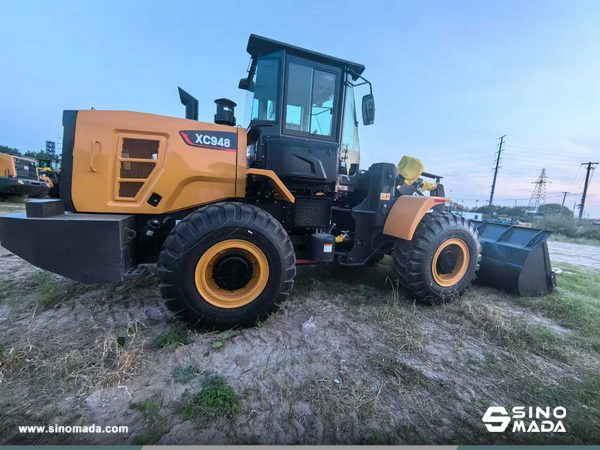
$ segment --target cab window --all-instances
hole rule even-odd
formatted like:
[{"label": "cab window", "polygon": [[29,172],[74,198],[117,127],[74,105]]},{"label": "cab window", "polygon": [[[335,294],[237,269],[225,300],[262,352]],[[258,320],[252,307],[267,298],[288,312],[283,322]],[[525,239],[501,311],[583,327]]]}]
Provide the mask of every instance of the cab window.
[{"label": "cab window", "polygon": [[313,136],[333,137],[334,125],[334,110],[336,106],[337,88],[337,73],[319,67],[315,67],[313,63],[294,58],[290,58],[287,77],[284,128],[292,134],[309,134]]},{"label": "cab window", "polygon": [[254,83],[254,90],[253,94],[251,120],[268,121],[275,121],[277,114],[277,92],[280,60],[270,57],[260,57],[258,63]]}]

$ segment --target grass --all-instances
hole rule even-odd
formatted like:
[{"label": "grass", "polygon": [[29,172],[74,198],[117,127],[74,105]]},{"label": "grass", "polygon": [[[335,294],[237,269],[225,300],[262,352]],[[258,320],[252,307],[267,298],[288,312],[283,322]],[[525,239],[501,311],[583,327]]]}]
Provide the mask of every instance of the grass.
[{"label": "grass", "polygon": [[[600,273],[577,267],[563,267],[568,272],[558,275],[558,288],[551,294],[528,298],[505,295],[490,289],[478,289],[470,292],[461,300],[430,312],[439,322],[458,326],[463,337],[471,336],[481,342],[482,337],[493,345],[486,352],[483,362],[476,359],[458,365],[467,368],[471,380],[495,380],[486,386],[486,394],[502,405],[549,406],[562,406],[567,408],[567,435],[527,434],[511,433],[500,436],[508,443],[530,444],[551,443],[590,444],[600,440],[600,432],[593,424],[600,423],[600,335]],[[491,403],[485,401],[472,414],[482,414]],[[553,328],[552,321],[566,329],[567,333]]]},{"label": "grass", "polygon": [[35,296],[38,301],[39,308],[46,309],[55,307],[65,301],[87,293],[98,288],[98,285],[86,284],[80,283],[70,280],[63,279],[49,272],[43,271],[37,271],[29,275],[27,282],[30,288],[35,291]]},{"label": "grass", "polygon": [[131,442],[131,445],[136,446],[138,446],[153,445],[156,441],[155,437],[147,435],[137,435],[139,436],[135,436]]},{"label": "grass", "polygon": [[207,386],[197,393],[193,394],[186,390],[182,396],[177,411],[184,416],[185,420],[214,419],[220,417],[232,417],[239,413],[240,409],[237,396],[234,390],[229,386],[224,378],[219,376],[213,376],[208,381]]},{"label": "grass", "polygon": [[129,406],[130,409],[136,410],[141,412],[145,433],[134,437],[130,445],[152,445],[159,439],[163,425],[163,420],[159,412],[163,402],[158,403],[159,398],[155,394],[155,396],[146,400],[141,402],[131,403]]},{"label": "grass", "polygon": [[50,382],[59,390],[67,391],[74,389],[77,394],[131,380],[138,372],[145,359],[144,340],[138,322],[134,321],[128,328],[130,332],[123,346],[118,343],[118,337],[111,333],[100,336],[91,343],[83,347],[77,343],[60,352],[54,353],[48,349],[50,342],[32,343],[29,336],[24,336],[21,341],[11,346],[10,354],[3,358],[0,367],[0,382],[18,381],[25,378],[45,384]]},{"label": "grass", "polygon": [[18,196],[14,196],[10,195],[12,196],[0,197],[0,202],[4,203],[9,204],[25,205],[25,197]]},{"label": "grass", "polygon": [[150,398],[144,401],[130,404],[130,409],[139,410],[142,414],[144,425],[147,429],[153,429],[157,423],[160,419],[159,410],[159,405],[157,405],[155,399]]},{"label": "grass", "polygon": [[517,303],[540,312],[555,320],[564,326],[574,331],[575,335],[572,344],[579,348],[590,349],[600,352],[600,273],[574,266],[561,264],[561,268],[569,272],[558,275],[557,287],[554,294],[529,298],[515,298]]},{"label": "grass", "polygon": [[5,299],[10,297],[12,293],[12,283],[6,280],[2,280],[1,282],[0,280],[0,299]]},{"label": "grass", "polygon": [[193,342],[190,337],[189,331],[185,329],[183,330],[173,331],[168,333],[164,333],[156,337],[152,343],[152,347],[157,348],[173,348],[179,346],[191,344]]},{"label": "grass", "polygon": [[173,380],[177,383],[184,384],[188,383],[200,373],[200,371],[198,367],[194,365],[190,365],[186,367],[178,367],[173,370]]}]

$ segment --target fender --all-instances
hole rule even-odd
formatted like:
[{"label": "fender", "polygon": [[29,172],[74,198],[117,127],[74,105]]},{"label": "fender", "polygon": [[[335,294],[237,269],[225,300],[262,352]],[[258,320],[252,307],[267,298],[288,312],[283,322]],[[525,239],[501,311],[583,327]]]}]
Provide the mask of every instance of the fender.
[{"label": "fender", "polygon": [[291,203],[295,203],[295,197],[288,189],[279,178],[272,170],[268,170],[251,168],[246,170],[246,175],[262,176],[268,179],[272,187],[278,195],[287,201]]},{"label": "fender", "polygon": [[415,230],[423,217],[433,206],[447,202],[449,200],[443,197],[409,196],[402,196],[397,199],[389,213],[386,220],[383,231],[384,234],[406,240],[411,240]]}]

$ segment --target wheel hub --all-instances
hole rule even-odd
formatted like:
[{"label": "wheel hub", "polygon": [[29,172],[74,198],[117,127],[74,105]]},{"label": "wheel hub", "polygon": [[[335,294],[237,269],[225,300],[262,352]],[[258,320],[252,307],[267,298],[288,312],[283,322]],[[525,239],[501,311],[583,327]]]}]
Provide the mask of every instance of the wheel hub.
[{"label": "wheel hub", "polygon": [[198,292],[206,302],[220,308],[239,308],[252,302],[261,294],[267,284],[269,277],[269,266],[267,258],[262,250],[254,244],[248,241],[240,239],[228,239],[216,243],[206,250],[199,259],[195,272],[195,282]]},{"label": "wheel hub", "polygon": [[443,275],[451,273],[455,269],[458,258],[456,253],[454,249],[450,248],[445,248],[440,254],[438,258],[437,265],[438,273]]},{"label": "wheel hub", "polygon": [[227,253],[219,258],[215,263],[213,267],[213,277],[216,284],[219,288],[230,291],[234,291],[246,287],[253,275],[252,263],[245,254],[233,251]]},{"label": "wheel hub", "polygon": [[432,274],[435,282],[439,285],[446,288],[454,286],[464,277],[468,270],[470,261],[470,253],[467,245],[462,239],[456,238],[450,238],[442,243],[437,250],[433,258],[432,265]]}]

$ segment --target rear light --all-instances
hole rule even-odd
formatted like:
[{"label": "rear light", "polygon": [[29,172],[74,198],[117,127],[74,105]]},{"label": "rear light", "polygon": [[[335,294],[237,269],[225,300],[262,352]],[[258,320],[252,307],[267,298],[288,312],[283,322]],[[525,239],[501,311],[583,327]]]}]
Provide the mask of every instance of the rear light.
[{"label": "rear light", "polygon": [[24,181],[22,180],[17,180],[17,184],[24,184]]}]

